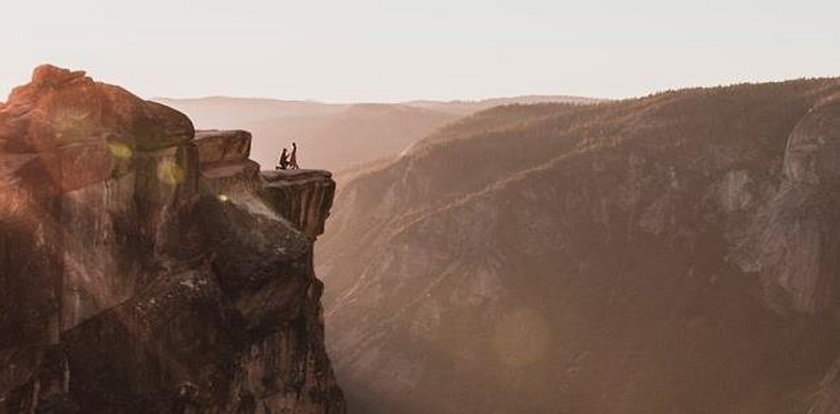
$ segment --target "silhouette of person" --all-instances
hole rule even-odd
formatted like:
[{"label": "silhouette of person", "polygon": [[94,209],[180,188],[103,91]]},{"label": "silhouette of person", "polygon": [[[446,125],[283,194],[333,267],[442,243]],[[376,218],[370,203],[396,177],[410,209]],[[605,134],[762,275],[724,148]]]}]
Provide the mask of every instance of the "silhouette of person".
[{"label": "silhouette of person", "polygon": [[291,169],[295,169],[295,170],[299,169],[299,167],[297,161],[297,147],[295,142],[293,142],[292,145],[292,149],[290,158],[289,162],[290,166]]},{"label": "silhouette of person", "polygon": [[281,154],[278,165],[277,164],[276,169],[282,170],[286,170],[289,165],[288,155],[287,150],[286,148],[283,148],[282,154]]}]

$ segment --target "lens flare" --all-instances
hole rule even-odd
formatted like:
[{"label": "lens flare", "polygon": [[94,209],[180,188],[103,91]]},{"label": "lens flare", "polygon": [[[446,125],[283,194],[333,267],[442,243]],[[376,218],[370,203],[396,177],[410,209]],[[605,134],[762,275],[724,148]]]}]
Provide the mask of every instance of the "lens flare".
[{"label": "lens flare", "polygon": [[495,351],[500,361],[506,365],[514,367],[522,367],[530,365],[543,359],[550,346],[551,336],[550,326],[546,319],[538,312],[528,309],[519,309],[504,315],[497,323],[493,338]]},{"label": "lens flare", "polygon": [[112,156],[119,159],[128,159],[132,157],[133,153],[132,149],[127,145],[123,143],[113,142],[115,143],[109,143],[109,146]]},{"label": "lens flare", "polygon": [[182,168],[173,160],[163,160],[158,163],[157,174],[158,179],[162,182],[172,186],[177,185],[183,181],[185,177],[185,174]]}]

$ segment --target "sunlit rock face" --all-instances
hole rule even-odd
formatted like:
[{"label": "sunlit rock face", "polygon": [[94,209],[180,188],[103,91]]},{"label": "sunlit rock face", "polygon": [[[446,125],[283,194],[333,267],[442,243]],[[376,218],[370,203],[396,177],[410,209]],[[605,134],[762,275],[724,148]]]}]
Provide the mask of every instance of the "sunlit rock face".
[{"label": "sunlit rock face", "polygon": [[[195,413],[344,413],[344,404],[324,349],[320,302],[322,286],[312,271],[313,233],[263,199],[259,165],[248,159],[251,135],[244,131],[195,131],[189,119],[177,111],[139,98],[118,87],[95,82],[83,73],[43,65],[35,70],[31,83],[14,90],[0,112],[0,413]],[[331,201],[334,183],[324,172],[302,192]],[[331,203],[316,203],[300,214],[324,221]]]}]

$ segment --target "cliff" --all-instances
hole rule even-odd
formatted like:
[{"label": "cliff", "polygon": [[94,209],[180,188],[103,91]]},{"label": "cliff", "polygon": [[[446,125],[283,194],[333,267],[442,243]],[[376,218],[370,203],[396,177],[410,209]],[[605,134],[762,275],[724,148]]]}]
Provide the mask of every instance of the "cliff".
[{"label": "cliff", "polygon": [[[93,81],[82,73],[43,65],[35,70],[31,83],[15,89],[0,110],[0,413],[271,413],[344,413],[344,403],[325,351],[320,299],[322,286],[313,273],[312,248],[330,210],[334,184],[327,172],[308,172],[304,181],[271,173],[264,177],[249,156],[250,134],[244,131],[195,131],[189,118],[165,106],[142,100],[118,87]],[[282,198],[272,196],[276,187],[289,187]]]}]

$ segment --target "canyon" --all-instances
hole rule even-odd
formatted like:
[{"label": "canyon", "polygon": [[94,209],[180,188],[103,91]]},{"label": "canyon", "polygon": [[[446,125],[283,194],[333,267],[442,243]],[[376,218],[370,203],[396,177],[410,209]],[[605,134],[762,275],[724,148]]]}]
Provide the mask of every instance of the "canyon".
[{"label": "canyon", "polygon": [[[408,125],[426,138],[398,131],[386,158],[337,180],[324,170],[265,170],[251,152],[256,137],[243,129],[196,129],[188,115],[73,71],[44,64],[0,106],[0,414],[37,413],[448,414],[453,413],[746,414],[833,414],[840,410],[840,220],[840,80],[828,78],[671,91],[620,101],[532,103],[461,109],[434,121]],[[277,107],[250,102],[230,119],[271,117]],[[388,112],[387,123],[403,108],[355,107],[354,117]],[[295,110],[334,116],[336,108],[294,102]],[[442,110],[439,102],[413,102],[410,112]],[[324,161],[341,151],[336,140],[325,152]]]},{"label": "canyon", "polygon": [[840,313],[838,178],[840,154],[840,80],[807,79],[785,82],[669,91],[641,98],[587,105],[550,104],[501,106],[480,112],[434,133],[392,161],[357,176],[340,188],[325,236],[318,241],[316,269],[326,282],[325,304],[330,354],[353,413],[453,414],[457,413],[742,414],[831,414],[840,411]]}]

